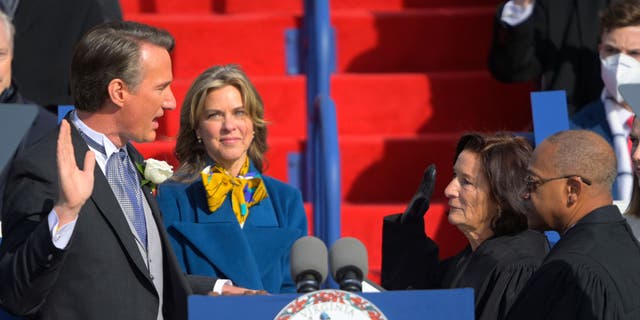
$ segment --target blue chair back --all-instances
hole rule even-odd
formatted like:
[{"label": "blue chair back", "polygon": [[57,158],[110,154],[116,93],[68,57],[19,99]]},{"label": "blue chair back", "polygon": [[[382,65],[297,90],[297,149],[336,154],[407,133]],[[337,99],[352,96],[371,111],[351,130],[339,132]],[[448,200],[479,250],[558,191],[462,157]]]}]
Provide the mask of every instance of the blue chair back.
[{"label": "blue chair back", "polygon": [[[558,91],[549,91],[531,92],[532,115],[534,130],[534,140],[536,146],[549,136],[557,132],[570,129],[567,105],[566,94],[564,90]],[[561,238],[556,231],[548,231],[544,232],[552,247]]]},{"label": "blue chair back", "polygon": [[59,106],[58,107],[58,123],[60,123],[63,118],[64,120],[64,118],[68,112],[72,111],[75,107],[72,105],[61,105]]}]

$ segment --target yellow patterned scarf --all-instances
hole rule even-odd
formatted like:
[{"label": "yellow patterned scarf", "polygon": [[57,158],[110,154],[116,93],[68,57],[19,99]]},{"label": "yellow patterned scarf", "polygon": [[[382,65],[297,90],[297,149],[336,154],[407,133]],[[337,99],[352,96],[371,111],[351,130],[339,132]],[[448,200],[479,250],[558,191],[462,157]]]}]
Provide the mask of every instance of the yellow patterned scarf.
[{"label": "yellow patterned scarf", "polygon": [[249,213],[249,208],[258,203],[268,196],[266,190],[263,180],[258,172],[249,172],[249,160],[247,159],[240,171],[238,177],[233,177],[223,168],[217,164],[207,167],[201,172],[203,184],[207,194],[207,200],[210,212],[215,212],[222,204],[225,200],[230,190],[231,192],[232,207],[239,223],[243,225],[247,218]]}]

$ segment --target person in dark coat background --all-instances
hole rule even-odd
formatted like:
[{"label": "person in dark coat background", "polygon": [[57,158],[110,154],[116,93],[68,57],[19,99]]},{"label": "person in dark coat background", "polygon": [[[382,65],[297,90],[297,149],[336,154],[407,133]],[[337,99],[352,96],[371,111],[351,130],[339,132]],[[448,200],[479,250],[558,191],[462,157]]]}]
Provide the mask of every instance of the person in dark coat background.
[{"label": "person in dark coat background", "polygon": [[[0,10],[0,103],[5,104],[34,104],[33,102],[23,97],[13,79],[12,74],[12,62],[14,55],[14,48],[13,43],[15,30],[9,16]],[[47,133],[55,128],[57,124],[57,118],[55,114],[36,104],[38,111],[31,125],[14,154],[14,158],[19,156],[28,147],[41,139]],[[0,174],[0,213],[2,209],[2,195],[4,192],[5,183],[10,165],[6,165],[2,170]]]},{"label": "person in dark coat background", "polygon": [[70,67],[74,46],[84,33],[94,26],[105,22],[122,20],[122,14],[117,0],[64,0],[60,1],[38,0],[19,0],[15,9],[15,14],[12,19],[16,29],[14,68],[14,77],[21,89],[24,96],[50,109],[58,105],[69,105],[73,104],[70,92]]}]

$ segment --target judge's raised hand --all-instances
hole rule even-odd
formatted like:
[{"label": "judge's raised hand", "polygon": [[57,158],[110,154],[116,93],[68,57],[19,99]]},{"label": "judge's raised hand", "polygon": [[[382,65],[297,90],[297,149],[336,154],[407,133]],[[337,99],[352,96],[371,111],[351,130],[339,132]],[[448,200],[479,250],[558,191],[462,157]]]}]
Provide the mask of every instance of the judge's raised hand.
[{"label": "judge's raised hand", "polygon": [[436,169],[434,164],[430,164],[425,170],[423,174],[423,178],[415,194],[400,219],[400,224],[410,224],[423,223],[423,217],[429,207],[431,198],[435,185]]},{"label": "judge's raised hand", "polygon": [[59,197],[54,209],[58,217],[60,227],[76,219],[77,218],[81,208],[92,193],[94,181],[95,155],[91,150],[85,154],[84,165],[84,169],[81,170],[77,165],[71,138],[70,125],[66,120],[62,120],[57,143],[57,160],[59,191]]}]

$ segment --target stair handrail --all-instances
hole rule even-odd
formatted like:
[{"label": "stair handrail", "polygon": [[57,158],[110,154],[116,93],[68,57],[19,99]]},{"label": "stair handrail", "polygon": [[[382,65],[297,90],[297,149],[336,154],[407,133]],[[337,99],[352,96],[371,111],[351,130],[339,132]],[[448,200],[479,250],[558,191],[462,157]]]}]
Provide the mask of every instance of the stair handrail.
[{"label": "stair handrail", "polygon": [[314,214],[314,235],[323,240],[329,246],[340,237],[340,164],[337,140],[337,129],[335,107],[330,97],[330,76],[335,63],[334,58],[335,47],[331,31],[329,4],[329,0],[304,0],[304,6],[303,45],[306,45],[306,51],[305,70],[307,78],[307,147],[305,153],[305,176],[307,195],[312,201]]},{"label": "stair handrail", "polygon": [[340,227],[341,185],[340,156],[339,152],[335,104],[329,96],[320,95],[316,98],[312,120],[314,131],[314,144],[310,146],[313,154],[315,176],[313,193],[314,215],[314,233],[329,245],[340,238]]}]

